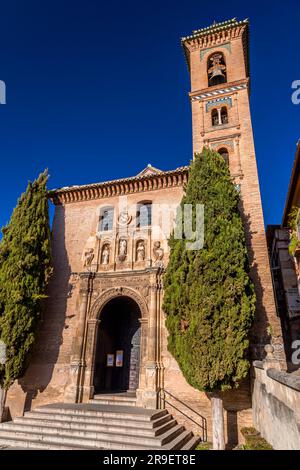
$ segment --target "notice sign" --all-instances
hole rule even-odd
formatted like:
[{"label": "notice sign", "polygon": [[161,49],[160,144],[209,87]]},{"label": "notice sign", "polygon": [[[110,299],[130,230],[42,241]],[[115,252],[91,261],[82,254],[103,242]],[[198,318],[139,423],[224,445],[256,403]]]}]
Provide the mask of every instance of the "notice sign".
[{"label": "notice sign", "polygon": [[113,367],[114,365],[114,354],[107,354],[107,367]]},{"label": "notice sign", "polygon": [[122,367],[123,365],[123,350],[120,350],[116,351],[116,367]]}]

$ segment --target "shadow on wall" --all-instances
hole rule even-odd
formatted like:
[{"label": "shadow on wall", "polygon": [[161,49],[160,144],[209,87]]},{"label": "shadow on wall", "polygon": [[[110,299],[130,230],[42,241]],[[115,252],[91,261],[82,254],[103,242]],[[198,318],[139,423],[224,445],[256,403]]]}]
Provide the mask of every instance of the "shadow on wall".
[{"label": "shadow on wall", "polygon": [[[243,202],[240,200],[240,211],[244,226],[247,248],[250,271],[250,276],[255,285],[256,301],[256,315],[250,333],[250,356],[251,360],[262,360],[265,355],[264,346],[270,343],[271,339],[270,328],[270,322],[265,308],[263,304],[263,298],[265,290],[261,281],[258,268],[258,263],[254,261],[255,257],[253,249],[253,237],[256,233],[251,230],[251,224],[250,215],[245,213]],[[269,263],[268,254],[266,250],[266,258],[265,260],[266,266],[261,266],[262,271],[265,267],[269,270]],[[274,302],[274,315],[276,315],[275,306]],[[266,242],[266,240],[262,240],[261,242]]]},{"label": "shadow on wall", "polygon": [[50,281],[47,291],[48,298],[45,302],[42,322],[30,364],[24,376],[18,382],[26,396],[24,406],[24,412],[31,409],[32,402],[38,395],[46,390],[52,378],[54,367],[57,362],[60,348],[63,338],[63,330],[69,327],[66,323],[69,318],[66,316],[67,300],[70,295],[70,288],[69,281],[71,272],[68,259],[65,243],[65,209],[61,205],[56,207],[51,238],[52,250],[52,262],[54,269],[53,275]]},{"label": "shadow on wall", "polygon": [[[251,228],[250,214],[246,214],[242,200],[239,207],[244,226],[250,271],[250,276],[255,285],[256,301],[256,311],[258,312],[255,317],[250,333],[250,343],[249,360],[262,360],[265,355],[264,346],[271,342],[270,323],[266,310],[263,304],[264,288],[259,273],[258,264],[255,260],[253,248],[253,239],[255,234]],[[227,391],[222,394],[224,410],[226,414],[227,440],[227,448],[231,449],[237,445],[239,441],[239,429],[248,423],[243,421],[250,419],[250,425],[252,420],[251,405],[251,394],[250,373],[247,378],[243,380],[238,388]],[[267,270],[269,267],[268,256],[265,261]],[[259,267],[264,270],[264,265]],[[275,308],[274,309],[274,315],[276,315]]]}]

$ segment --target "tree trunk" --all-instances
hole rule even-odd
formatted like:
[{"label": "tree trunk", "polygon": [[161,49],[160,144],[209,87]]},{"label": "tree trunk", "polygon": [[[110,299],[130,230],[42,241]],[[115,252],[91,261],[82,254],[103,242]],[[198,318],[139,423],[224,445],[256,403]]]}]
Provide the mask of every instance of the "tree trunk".
[{"label": "tree trunk", "polygon": [[6,390],[4,389],[0,386],[0,422],[2,422],[2,420],[4,412],[4,408],[6,396]]},{"label": "tree trunk", "polygon": [[217,396],[211,397],[212,417],[213,444],[213,450],[225,450],[224,422],[223,406],[223,402],[221,398]]}]

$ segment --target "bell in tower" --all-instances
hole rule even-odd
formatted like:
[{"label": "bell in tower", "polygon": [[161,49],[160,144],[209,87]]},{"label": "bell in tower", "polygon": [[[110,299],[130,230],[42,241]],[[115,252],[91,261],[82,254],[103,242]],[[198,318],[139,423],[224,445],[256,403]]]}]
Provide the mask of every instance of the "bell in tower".
[{"label": "bell in tower", "polygon": [[224,59],[223,54],[219,53],[214,53],[210,58],[208,62],[208,78],[209,86],[214,86],[219,84],[224,83],[227,81],[226,76],[226,67]]}]

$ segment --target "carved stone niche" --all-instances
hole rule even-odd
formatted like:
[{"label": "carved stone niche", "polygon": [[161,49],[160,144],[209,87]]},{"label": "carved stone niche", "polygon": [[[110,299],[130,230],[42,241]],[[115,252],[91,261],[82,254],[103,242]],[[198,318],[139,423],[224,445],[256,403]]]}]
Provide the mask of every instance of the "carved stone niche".
[{"label": "carved stone niche", "polygon": [[109,243],[105,242],[102,247],[101,252],[101,258],[100,263],[102,266],[106,266],[110,264],[111,252],[111,248]]},{"label": "carved stone niche", "polygon": [[144,262],[146,259],[146,244],[145,240],[141,239],[140,239],[136,241],[135,248],[135,261],[138,262]]},{"label": "carved stone niche", "polygon": [[118,245],[118,258],[120,262],[124,262],[126,259],[128,252],[128,243],[127,239],[123,238],[120,238]]}]

